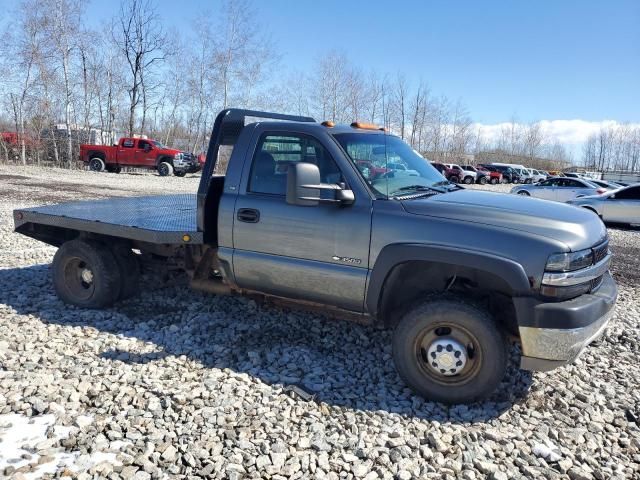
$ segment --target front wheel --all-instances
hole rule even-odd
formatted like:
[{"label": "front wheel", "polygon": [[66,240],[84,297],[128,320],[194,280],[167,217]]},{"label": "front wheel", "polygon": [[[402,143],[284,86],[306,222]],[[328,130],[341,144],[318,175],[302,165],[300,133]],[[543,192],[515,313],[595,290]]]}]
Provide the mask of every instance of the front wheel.
[{"label": "front wheel", "polygon": [[481,176],[479,180],[479,184],[484,185],[487,183],[487,178],[485,176]]},{"label": "front wheel", "polygon": [[186,171],[174,171],[174,175],[178,177],[184,177],[186,175]]},{"label": "front wheel", "polygon": [[520,190],[522,191],[518,191],[517,194],[523,196],[528,196],[526,197],[530,196],[530,193],[526,191]]},{"label": "front wheel", "polygon": [[158,165],[157,169],[160,176],[168,176],[172,174],[173,172],[173,166],[169,163],[165,161],[163,161]]},{"label": "front wheel", "polygon": [[493,185],[495,185],[500,181],[495,177],[494,177],[490,179],[490,183]]},{"label": "front wheel", "polygon": [[393,356],[395,365],[400,376],[410,388],[423,397],[448,404],[469,403],[487,396],[495,390],[503,379],[508,363],[507,345],[502,334],[491,316],[480,308],[453,300],[434,300],[420,304],[402,317],[393,334]]},{"label": "front wheel", "polygon": [[469,176],[465,176],[463,180],[463,183],[468,185],[469,184],[473,183],[474,180],[473,177]]},{"label": "front wheel", "polygon": [[451,176],[449,180],[450,180],[450,182],[454,183],[458,183],[460,182],[459,177],[458,177],[454,175],[455,176]]}]

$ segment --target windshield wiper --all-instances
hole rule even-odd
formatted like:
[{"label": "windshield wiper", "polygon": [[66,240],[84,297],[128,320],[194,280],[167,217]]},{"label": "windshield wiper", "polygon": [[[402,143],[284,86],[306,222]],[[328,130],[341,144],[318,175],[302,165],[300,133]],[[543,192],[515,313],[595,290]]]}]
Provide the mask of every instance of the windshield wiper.
[{"label": "windshield wiper", "polygon": [[444,193],[444,191],[440,189],[435,188],[423,185],[409,185],[400,188],[391,193],[390,196],[395,196],[399,193],[403,192],[414,191],[420,192],[421,191],[432,191],[438,193]]}]

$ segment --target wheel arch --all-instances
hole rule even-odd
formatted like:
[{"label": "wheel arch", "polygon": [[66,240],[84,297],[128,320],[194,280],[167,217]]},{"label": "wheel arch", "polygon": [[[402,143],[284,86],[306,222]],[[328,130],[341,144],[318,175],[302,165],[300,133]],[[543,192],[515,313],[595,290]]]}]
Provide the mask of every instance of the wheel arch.
[{"label": "wheel arch", "polygon": [[92,158],[100,158],[106,164],[106,153],[98,150],[92,150],[87,153],[87,158],[89,162]]},{"label": "wheel arch", "polygon": [[506,298],[530,293],[531,284],[522,266],[514,261],[483,252],[471,251],[463,251],[446,246],[432,245],[394,244],[384,248],[379,255],[370,276],[365,302],[366,311],[380,324],[391,326],[394,322],[392,312],[397,309],[403,309],[427,293],[445,292],[455,283],[494,292]]},{"label": "wheel arch", "polygon": [[173,157],[165,155],[161,155],[163,156],[159,156],[156,160],[156,168],[160,163],[165,162],[166,162],[173,166]]}]

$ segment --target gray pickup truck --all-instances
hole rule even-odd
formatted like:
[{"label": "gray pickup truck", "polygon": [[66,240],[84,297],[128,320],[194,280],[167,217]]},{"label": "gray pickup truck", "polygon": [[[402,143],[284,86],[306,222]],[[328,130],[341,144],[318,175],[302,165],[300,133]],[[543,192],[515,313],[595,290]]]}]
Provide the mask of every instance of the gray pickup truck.
[{"label": "gray pickup truck", "polygon": [[402,140],[372,125],[357,123],[343,127],[305,117],[233,109],[221,111],[215,122],[197,195],[171,195],[79,202],[15,210],[15,231],[58,247],[51,269],[56,293],[65,303],[88,308],[104,308],[137,292],[141,268],[150,263],[180,268],[189,274],[192,287],[217,294],[244,294],[285,301],[366,323],[393,328],[393,359],[401,377],[417,394],[446,403],[468,403],[490,394],[500,384],[509,360],[507,339],[517,339],[522,345],[521,369],[546,371],[573,361],[585,347],[603,332],[613,313],[618,290],[609,272],[610,255],[606,229],[596,215],[582,209],[542,200],[468,190],[450,183]]}]

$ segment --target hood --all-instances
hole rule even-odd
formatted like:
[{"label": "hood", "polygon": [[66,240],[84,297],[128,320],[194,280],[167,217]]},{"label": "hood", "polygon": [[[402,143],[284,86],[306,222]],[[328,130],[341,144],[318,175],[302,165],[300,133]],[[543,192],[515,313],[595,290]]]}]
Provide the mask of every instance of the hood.
[{"label": "hood", "polygon": [[180,153],[184,153],[181,151],[176,149],[170,148],[162,148],[164,149],[160,149],[159,151],[164,154],[169,154],[174,155]]},{"label": "hood", "polygon": [[534,235],[547,237],[563,243],[572,251],[588,248],[604,240],[607,234],[604,224],[593,213],[583,209],[561,203],[514,195],[468,190],[458,191],[436,195],[427,198],[411,200],[402,202],[403,207],[408,213],[489,225],[526,232]]}]

